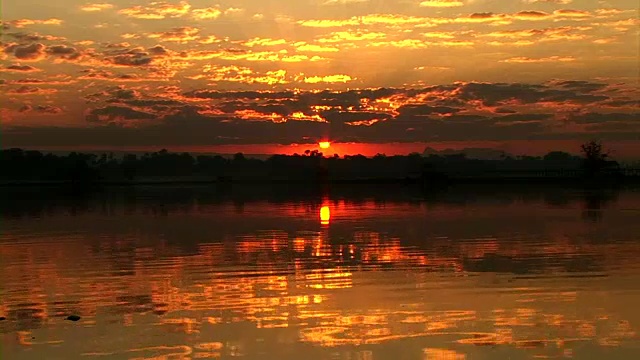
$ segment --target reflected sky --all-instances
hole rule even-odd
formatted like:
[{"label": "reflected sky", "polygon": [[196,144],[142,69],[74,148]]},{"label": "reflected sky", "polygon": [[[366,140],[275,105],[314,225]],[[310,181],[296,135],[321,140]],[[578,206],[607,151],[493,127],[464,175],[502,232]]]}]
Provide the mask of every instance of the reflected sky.
[{"label": "reflected sky", "polygon": [[[597,222],[584,218],[584,193],[566,195],[566,202],[545,201],[549,194],[530,199],[517,193],[480,197],[469,203],[456,203],[450,196],[438,200],[333,196],[275,201],[255,199],[214,201],[198,191],[172,202],[152,191],[140,191],[133,197],[115,193],[77,200],[86,204],[72,212],[68,204],[16,216],[4,212],[0,253],[2,284],[0,292],[0,331],[3,359],[92,359],[195,359],[199,358],[298,359],[459,359],[532,358],[627,359],[638,353],[640,275],[637,213],[640,208],[640,193],[624,190],[601,205]],[[82,316],[78,323],[64,320],[70,313]]]}]

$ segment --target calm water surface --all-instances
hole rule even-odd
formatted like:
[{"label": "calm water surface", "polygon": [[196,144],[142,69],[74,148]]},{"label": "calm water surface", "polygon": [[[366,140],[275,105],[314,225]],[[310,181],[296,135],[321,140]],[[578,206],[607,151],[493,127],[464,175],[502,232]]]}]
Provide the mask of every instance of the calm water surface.
[{"label": "calm water surface", "polygon": [[[4,190],[1,209],[0,272],[1,359],[190,359],[211,358],[364,360],[399,359],[530,359],[535,358],[640,359],[640,191],[586,193],[566,190],[479,192],[454,191],[425,198],[420,194],[383,195],[390,192],[382,188],[367,193],[305,196],[282,193],[276,196],[200,189],[151,188],[69,196],[42,191]],[[64,319],[72,313],[82,317],[77,323]]]}]

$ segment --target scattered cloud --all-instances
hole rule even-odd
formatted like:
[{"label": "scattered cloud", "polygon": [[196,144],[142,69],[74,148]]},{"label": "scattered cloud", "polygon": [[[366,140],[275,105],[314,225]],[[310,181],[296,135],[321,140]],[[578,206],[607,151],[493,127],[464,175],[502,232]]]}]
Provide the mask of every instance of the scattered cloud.
[{"label": "scattered cloud", "polygon": [[7,90],[6,94],[15,95],[37,95],[52,94],[57,92],[57,89],[48,89],[24,85],[19,87]]},{"label": "scattered cloud", "polygon": [[44,19],[45,20],[37,19],[21,19],[10,21],[3,22],[3,23],[16,28],[23,28],[27,26],[34,25],[60,25],[64,22],[60,19],[54,18]]},{"label": "scattered cloud", "polygon": [[114,5],[109,3],[94,3],[90,4],[80,5],[80,10],[87,12],[99,12],[104,10],[111,9],[115,6]]},{"label": "scattered cloud", "polygon": [[34,72],[38,72],[42,71],[41,69],[28,65],[13,64],[11,65],[7,65],[3,68],[0,68],[0,71],[5,72],[29,73]]},{"label": "scattered cloud", "polygon": [[122,9],[117,12],[121,14],[130,17],[140,19],[152,19],[156,20],[170,18],[180,17],[188,14],[191,7],[191,5],[184,1],[182,1],[177,4],[173,4],[165,2],[152,2],[147,6],[140,5]]},{"label": "scattered cloud", "polygon": [[424,7],[457,7],[465,5],[462,1],[458,0],[426,0],[421,2],[420,2],[419,6]]},{"label": "scattered cloud", "polygon": [[23,113],[35,113],[49,115],[57,115],[63,113],[64,111],[62,108],[50,105],[39,105],[33,106],[29,104],[25,104],[19,108],[18,112]]},{"label": "scattered cloud", "polygon": [[514,57],[507,59],[502,60],[499,62],[510,63],[536,63],[559,62],[572,62],[576,61],[576,58],[572,56],[552,56],[548,57],[539,58],[521,57]]},{"label": "scattered cloud", "polygon": [[196,40],[199,38],[200,29],[192,27],[187,26],[181,27],[174,28],[168,31],[150,33],[146,35],[148,38],[157,39],[160,41],[168,42],[172,42],[185,43]]},{"label": "scattered cloud", "polygon": [[5,49],[5,52],[12,52],[15,58],[19,59],[23,61],[40,61],[46,57],[46,53],[45,51],[47,47],[41,43],[33,43],[28,45],[14,45],[9,47]]},{"label": "scattered cloud", "polygon": [[346,83],[353,80],[349,75],[330,75],[328,76],[319,76],[305,77],[304,80],[305,83],[309,83],[313,84],[318,83]]},{"label": "scattered cloud", "polygon": [[348,4],[365,3],[369,2],[369,0],[327,0],[322,4],[325,5],[344,5]]},{"label": "scattered cloud", "polygon": [[549,3],[565,5],[569,4],[573,2],[573,0],[523,0],[521,1],[528,4],[539,3]]},{"label": "scattered cloud", "polygon": [[198,20],[203,20],[216,19],[221,16],[223,12],[218,8],[212,7],[207,8],[195,9],[192,12],[192,17]]}]

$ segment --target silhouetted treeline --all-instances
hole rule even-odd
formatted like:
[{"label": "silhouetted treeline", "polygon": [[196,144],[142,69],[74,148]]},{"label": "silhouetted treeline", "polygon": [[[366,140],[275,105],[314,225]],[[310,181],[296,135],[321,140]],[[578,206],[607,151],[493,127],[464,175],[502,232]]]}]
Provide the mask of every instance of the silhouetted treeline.
[{"label": "silhouetted treeline", "polygon": [[[425,156],[415,153],[404,156],[387,156],[380,154],[369,158],[361,155],[325,157],[319,151],[307,151],[303,154],[285,155],[275,155],[265,160],[249,158],[239,153],[230,158],[220,156],[194,155],[187,153],[172,153],[165,150],[141,155],[129,154],[119,157],[109,154],[98,155],[73,152],[67,155],[57,155],[19,149],[7,149],[0,152],[1,181],[34,182],[58,181],[80,183],[105,182],[141,182],[160,179],[173,180],[190,180],[227,182],[248,180],[267,181],[373,180],[377,179],[398,180],[417,179],[422,181],[443,182],[456,178],[470,178],[515,176],[560,177],[594,176],[606,169],[608,173],[619,168],[618,164],[599,154],[588,154],[584,158],[556,151],[541,157],[505,157],[500,160],[488,160],[470,159],[463,155],[433,155]],[[600,148],[590,149],[598,153]]]}]

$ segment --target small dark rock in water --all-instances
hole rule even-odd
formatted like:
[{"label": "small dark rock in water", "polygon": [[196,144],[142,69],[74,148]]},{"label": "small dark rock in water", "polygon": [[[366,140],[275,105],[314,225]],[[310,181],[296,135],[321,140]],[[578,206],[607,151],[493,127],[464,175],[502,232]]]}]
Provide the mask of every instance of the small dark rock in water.
[{"label": "small dark rock in water", "polygon": [[0,321],[6,320],[6,317],[2,316],[0,316]]},{"label": "small dark rock in water", "polygon": [[75,315],[71,315],[67,317],[66,320],[75,321],[76,321],[80,320],[80,316]]}]

